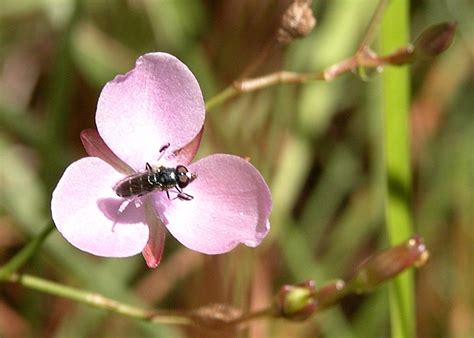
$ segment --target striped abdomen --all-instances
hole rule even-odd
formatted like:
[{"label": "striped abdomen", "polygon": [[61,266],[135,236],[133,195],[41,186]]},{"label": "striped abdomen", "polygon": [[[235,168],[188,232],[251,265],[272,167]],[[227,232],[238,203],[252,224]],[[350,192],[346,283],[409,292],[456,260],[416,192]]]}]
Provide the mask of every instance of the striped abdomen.
[{"label": "striped abdomen", "polygon": [[141,196],[154,190],[163,190],[161,185],[154,183],[156,182],[152,179],[154,175],[147,172],[132,175],[125,178],[120,181],[114,186],[114,190],[118,196],[123,197]]}]

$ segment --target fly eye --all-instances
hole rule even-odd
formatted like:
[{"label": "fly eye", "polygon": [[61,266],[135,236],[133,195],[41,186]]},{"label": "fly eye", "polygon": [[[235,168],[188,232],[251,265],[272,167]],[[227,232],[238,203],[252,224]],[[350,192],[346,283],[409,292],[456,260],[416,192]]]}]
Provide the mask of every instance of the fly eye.
[{"label": "fly eye", "polygon": [[189,183],[189,179],[185,174],[182,174],[178,175],[178,182],[177,182],[179,187],[181,188],[185,188]]},{"label": "fly eye", "polygon": [[182,175],[187,173],[188,171],[186,167],[182,165],[178,165],[176,168],[177,173],[181,176]]},{"label": "fly eye", "polygon": [[177,182],[179,187],[182,188],[186,187],[189,183],[189,178],[187,175],[188,171],[186,167],[181,165],[179,165],[176,167],[176,171],[178,174],[178,182]]}]

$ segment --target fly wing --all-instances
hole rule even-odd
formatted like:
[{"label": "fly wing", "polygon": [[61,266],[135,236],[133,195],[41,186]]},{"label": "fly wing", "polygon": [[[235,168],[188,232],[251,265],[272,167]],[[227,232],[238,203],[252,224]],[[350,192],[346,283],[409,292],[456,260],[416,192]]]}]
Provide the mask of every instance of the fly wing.
[{"label": "fly wing", "polygon": [[122,197],[126,197],[139,196],[151,191],[155,188],[148,180],[148,172],[144,173],[139,173],[131,175],[121,180],[114,186],[114,190],[118,196]]}]

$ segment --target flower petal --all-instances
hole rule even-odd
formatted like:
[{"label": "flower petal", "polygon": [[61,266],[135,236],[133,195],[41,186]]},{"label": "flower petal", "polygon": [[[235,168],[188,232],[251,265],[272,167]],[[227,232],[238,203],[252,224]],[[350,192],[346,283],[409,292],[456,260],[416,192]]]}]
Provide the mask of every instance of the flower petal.
[{"label": "flower petal", "polygon": [[109,164],[116,170],[124,174],[129,175],[133,174],[135,171],[129,166],[115,155],[109,147],[105,143],[101,137],[95,129],[85,129],[80,134],[81,141],[88,155],[92,157],[97,157],[101,159]]},{"label": "flower petal", "polygon": [[152,199],[146,198],[144,206],[145,211],[145,215],[150,232],[148,241],[145,247],[142,252],[142,254],[149,268],[156,268],[160,264],[164,248],[164,245],[166,237],[166,229],[156,214],[151,200]]},{"label": "flower petal", "polygon": [[169,166],[184,165],[188,165],[192,161],[198,150],[200,145],[203,133],[204,128],[201,128],[200,132],[195,136],[193,140],[183,147],[176,150],[168,156],[166,156],[166,165]]},{"label": "flower petal", "polygon": [[160,193],[155,194],[155,205],[164,223],[172,234],[184,245],[193,250],[209,254],[216,254],[228,252],[240,243],[253,247],[257,246],[263,239],[269,231],[269,217],[271,209],[271,197],[269,189],[260,173],[248,162],[237,156],[218,154],[204,158],[188,167],[190,171],[197,174],[198,178],[185,188],[185,192],[191,195],[195,198],[189,201],[177,200],[167,200],[166,194]]},{"label": "flower petal", "polygon": [[205,114],[203,97],[196,79],[189,69],[175,57],[165,53],[151,53],[143,56],[137,60],[135,68],[124,75],[119,75],[105,86],[99,98],[96,116],[96,123],[100,135],[117,156],[135,169],[140,171],[144,169],[145,163],[155,161],[159,156],[161,147],[171,142],[170,152],[179,149],[192,141],[202,128]]},{"label": "flower petal", "polygon": [[100,159],[93,157],[85,157],[71,164],[64,173],[53,193],[51,205],[52,216],[57,228],[70,243],[80,249],[99,256],[114,257],[123,257],[135,255],[142,251],[149,237],[149,231],[144,218],[144,211],[142,207],[131,201],[118,198],[113,189],[114,184],[123,177],[108,164]]}]

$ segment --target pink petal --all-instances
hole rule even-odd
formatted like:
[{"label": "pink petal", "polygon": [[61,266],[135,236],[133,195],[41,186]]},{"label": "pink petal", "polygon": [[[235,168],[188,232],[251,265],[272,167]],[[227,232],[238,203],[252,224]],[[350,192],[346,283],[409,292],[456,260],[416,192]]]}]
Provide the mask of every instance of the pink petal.
[{"label": "pink petal", "polygon": [[183,147],[176,150],[168,156],[166,156],[166,165],[169,166],[184,165],[188,165],[192,161],[198,150],[200,145],[204,128],[201,128],[200,132],[195,136],[193,140]]},{"label": "pink petal", "polygon": [[151,200],[147,198],[144,206],[147,223],[149,227],[150,233],[148,241],[144,249],[143,248],[142,254],[149,268],[156,268],[160,264],[164,248],[164,245],[166,237],[166,229],[156,214]]},{"label": "pink petal", "polygon": [[81,141],[88,155],[92,157],[98,157],[109,164],[116,170],[126,175],[132,175],[135,171],[129,166],[114,154],[110,148],[108,147],[95,129],[85,129],[80,134]]},{"label": "pink petal", "polygon": [[144,209],[133,202],[118,198],[113,189],[114,184],[124,177],[108,164],[98,158],[92,157],[86,157],[71,164],[64,173],[53,193],[51,205],[52,216],[57,228],[70,243],[80,249],[99,256],[116,257],[122,257],[134,255],[140,253],[144,247],[149,237],[149,230],[144,218]]},{"label": "pink petal", "polygon": [[271,197],[269,189],[260,173],[248,162],[236,156],[219,154],[204,158],[197,162],[190,165],[188,169],[198,175],[197,179],[185,188],[185,192],[195,197],[190,202],[177,199],[169,201],[164,193],[155,194],[156,206],[164,223],[172,234],[184,245],[193,250],[209,254],[216,254],[228,252],[240,243],[253,247],[257,246],[263,239],[269,231],[269,217],[271,209]]},{"label": "pink petal", "polygon": [[183,63],[173,56],[165,53],[150,53],[139,58],[134,69],[123,75],[118,76],[104,87],[99,99],[96,115],[96,123],[100,135],[117,156],[138,171],[144,170],[146,162],[153,162],[160,156],[159,149],[166,144],[171,143],[170,152],[179,149],[191,142],[202,128],[205,114],[203,98],[200,88],[193,74]]}]

